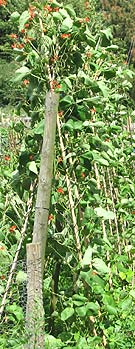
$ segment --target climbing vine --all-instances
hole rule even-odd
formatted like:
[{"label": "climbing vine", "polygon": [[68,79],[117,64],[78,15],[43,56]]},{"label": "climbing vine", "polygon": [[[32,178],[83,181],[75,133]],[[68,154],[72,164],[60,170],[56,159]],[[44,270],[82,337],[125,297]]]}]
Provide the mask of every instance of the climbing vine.
[{"label": "climbing vine", "polygon": [[[22,237],[22,228],[32,191],[31,214],[28,221],[27,234],[24,234],[19,258],[25,262],[25,245],[32,239],[31,234],[33,225],[35,197],[36,190],[35,186],[39,171],[43,131],[43,120],[45,95],[48,89],[60,94],[59,112],[57,118],[57,129],[53,183],[48,225],[48,240],[43,291],[46,318],[47,348],[85,348],[133,348],[134,326],[134,318],[133,305],[135,296],[134,283],[134,232],[135,196],[134,177],[135,140],[133,130],[135,114],[128,92],[132,86],[133,73],[126,64],[117,57],[118,46],[114,45],[111,29],[97,24],[94,4],[90,15],[89,2],[84,4],[88,11],[86,16],[79,18],[72,6],[53,1],[40,3],[35,1],[21,14],[13,12],[11,18],[19,33],[11,33],[12,45],[18,65],[13,83],[20,85],[19,103],[16,110],[16,118],[10,128],[15,144],[9,140],[10,147],[4,146],[2,157],[2,202],[1,207],[2,229],[0,244],[2,264],[0,292],[4,295],[8,277],[9,269]],[[25,309],[19,302],[19,292],[23,294],[23,286],[26,281],[26,272],[18,263],[16,275],[12,280],[3,315],[3,332],[0,340],[1,348],[5,349],[8,341],[11,347],[20,348],[19,337],[5,335],[10,322],[16,330],[23,331],[23,324]],[[26,126],[22,115],[28,116],[30,126]]]}]

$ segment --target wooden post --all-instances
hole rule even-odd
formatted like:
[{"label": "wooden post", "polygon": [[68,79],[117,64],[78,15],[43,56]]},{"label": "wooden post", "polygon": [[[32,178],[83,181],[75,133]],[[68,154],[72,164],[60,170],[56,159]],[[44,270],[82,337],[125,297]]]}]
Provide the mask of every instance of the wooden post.
[{"label": "wooden post", "polygon": [[28,337],[27,343],[24,349],[44,349],[45,346],[44,341],[44,331],[45,333],[44,324],[44,310],[43,306],[42,287],[42,282],[41,259],[41,248],[40,243],[31,243],[27,245],[27,297],[26,320],[26,333]]},{"label": "wooden post", "polygon": [[41,156],[41,161],[38,186],[36,203],[35,212],[35,216],[33,234],[33,243],[40,242],[41,244],[41,254],[42,272],[43,274],[44,266],[45,250],[46,248],[47,234],[48,216],[50,203],[51,189],[53,171],[54,151],[55,140],[56,128],[56,123],[58,107],[59,99],[59,94],[51,91],[46,94],[45,113],[45,127],[44,132],[42,149]]}]

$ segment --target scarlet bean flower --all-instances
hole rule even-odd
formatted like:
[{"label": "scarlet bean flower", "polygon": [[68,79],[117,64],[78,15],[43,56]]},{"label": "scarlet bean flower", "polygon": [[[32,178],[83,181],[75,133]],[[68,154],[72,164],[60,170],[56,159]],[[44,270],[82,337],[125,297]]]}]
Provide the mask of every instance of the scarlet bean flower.
[{"label": "scarlet bean flower", "polygon": [[59,187],[57,190],[58,193],[63,194],[64,194],[64,192],[63,188]]},{"label": "scarlet bean flower", "polygon": [[54,219],[54,217],[51,213],[48,217],[48,221],[50,221]]},{"label": "scarlet bean flower", "polygon": [[5,247],[4,246],[0,246],[0,250],[5,250]]},{"label": "scarlet bean flower", "polygon": [[28,23],[26,23],[25,26],[25,28],[29,28],[30,24]]},{"label": "scarlet bean flower", "polygon": [[90,21],[89,17],[85,17],[84,19],[84,23],[85,21],[86,23]]},{"label": "scarlet bean flower", "polygon": [[16,45],[16,47],[20,49],[24,48],[24,44],[20,44],[22,43]]},{"label": "scarlet bean flower", "polygon": [[28,81],[30,80],[26,79],[23,81],[23,85],[27,86],[30,82]]},{"label": "scarlet bean flower", "polygon": [[10,161],[10,156],[9,155],[5,155],[4,159],[7,161]]},{"label": "scarlet bean flower", "polygon": [[85,172],[81,173],[81,177],[84,178],[85,178],[85,173],[83,173]]},{"label": "scarlet bean flower", "polygon": [[0,0],[0,6],[1,6],[5,5],[4,6],[8,3],[7,2],[6,0]]},{"label": "scarlet bean flower", "polygon": [[14,232],[16,229],[16,225],[12,225],[14,226],[11,226],[9,230],[10,232]]},{"label": "scarlet bean flower", "polygon": [[70,34],[67,33],[63,34],[61,34],[61,38],[63,39],[68,38],[72,35],[69,33]]},{"label": "scarlet bean flower", "polygon": [[50,12],[54,11],[53,10],[51,6],[50,5],[46,5],[45,7],[44,5],[44,10]]},{"label": "scarlet bean flower", "polygon": [[19,37],[15,34],[13,33],[9,35],[11,39],[17,39]]},{"label": "scarlet bean flower", "polygon": [[63,111],[59,111],[58,114],[59,117],[62,117],[64,113]]},{"label": "scarlet bean flower", "polygon": [[60,157],[59,156],[57,162],[59,163],[63,162],[62,158]]},{"label": "scarlet bean flower", "polygon": [[1,280],[5,280],[5,275],[1,275]]},{"label": "scarlet bean flower", "polygon": [[56,80],[52,80],[51,82],[50,80],[50,85],[52,90],[54,90],[56,88],[61,88],[61,86]]},{"label": "scarlet bean flower", "polygon": [[96,113],[96,108],[95,107],[91,109],[90,110],[92,114]]},{"label": "scarlet bean flower", "polygon": [[15,43],[11,45],[11,47],[12,49],[17,48],[17,44]]}]

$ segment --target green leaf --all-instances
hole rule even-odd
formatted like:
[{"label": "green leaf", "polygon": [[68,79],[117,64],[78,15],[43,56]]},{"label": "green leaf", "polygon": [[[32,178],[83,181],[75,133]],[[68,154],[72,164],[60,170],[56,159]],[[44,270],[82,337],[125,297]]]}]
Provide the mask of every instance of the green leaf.
[{"label": "green leaf", "polygon": [[97,303],[92,302],[88,302],[86,306],[87,308],[87,310],[89,310],[93,311],[95,315],[97,315],[99,310],[99,304]]},{"label": "green leaf", "polygon": [[72,90],[72,84],[69,78],[67,76],[64,80],[64,81],[69,88],[70,89]]},{"label": "green leaf", "polygon": [[105,307],[108,313],[108,314],[113,315],[117,315],[117,308],[110,305],[106,305]]},{"label": "green leaf", "polygon": [[43,135],[44,129],[44,120],[45,119],[41,120],[33,130],[34,134],[39,134]]},{"label": "green leaf", "polygon": [[97,83],[99,87],[102,92],[104,97],[108,97],[109,91],[109,90],[105,83],[103,82],[105,81],[98,81]]},{"label": "green leaf", "polygon": [[66,5],[64,8],[67,10],[68,14],[74,18],[76,18],[76,14],[72,6],[70,5]]},{"label": "green leaf", "polygon": [[27,278],[27,274],[23,271],[21,270],[17,273],[16,277],[16,281],[19,285],[20,284],[24,282],[26,282]]},{"label": "green leaf", "polygon": [[11,21],[16,22],[20,17],[20,16],[19,12],[16,11],[12,13],[10,17]]},{"label": "green leaf", "polygon": [[106,35],[105,36],[108,40],[113,38],[112,32],[110,26],[109,28],[99,31],[104,34],[102,35]]},{"label": "green leaf", "polygon": [[61,32],[64,33],[68,31],[70,31],[71,27],[72,29],[73,23],[73,21],[69,16],[63,20],[61,27]]},{"label": "green leaf", "polygon": [[74,309],[70,307],[68,307],[64,309],[61,314],[61,320],[64,321],[65,321],[71,317],[74,313]]},{"label": "green leaf", "polygon": [[76,308],[76,310],[77,314],[81,317],[85,317],[87,312],[87,306],[84,306]]},{"label": "green leaf", "polygon": [[82,295],[76,294],[75,293],[72,297],[73,300],[77,300],[84,303],[87,302],[88,299]]},{"label": "green leaf", "polygon": [[98,207],[94,209],[94,210],[97,215],[97,216],[102,217],[106,220],[109,219],[114,219],[115,217],[115,216],[114,212],[107,210],[106,210],[101,207]]},{"label": "green leaf", "polygon": [[86,250],[83,257],[82,263],[82,267],[86,265],[89,265],[91,263],[92,257],[93,249],[90,245]]},{"label": "green leaf", "polygon": [[26,24],[30,17],[29,10],[28,12],[27,10],[23,12],[20,17],[19,22],[19,30],[20,32],[23,28],[24,30],[24,25]]},{"label": "green leaf", "polygon": [[75,102],[74,101],[73,97],[68,95],[69,96],[66,96],[62,99],[61,100],[62,103],[65,103],[71,105]]},{"label": "green leaf", "polygon": [[109,270],[107,266],[103,260],[99,258],[94,258],[92,262],[92,263],[95,269],[96,268],[97,269],[99,273],[105,274],[109,272]]},{"label": "green leaf", "polygon": [[30,74],[30,69],[28,67],[24,66],[16,70],[15,74],[15,78],[12,80],[15,82],[19,82],[20,81],[25,77]]},{"label": "green leaf", "polygon": [[129,295],[133,297],[135,300],[135,290],[131,290],[129,293]]},{"label": "green leaf", "polygon": [[31,161],[29,165],[29,170],[37,175],[38,173],[37,167],[35,161]]}]

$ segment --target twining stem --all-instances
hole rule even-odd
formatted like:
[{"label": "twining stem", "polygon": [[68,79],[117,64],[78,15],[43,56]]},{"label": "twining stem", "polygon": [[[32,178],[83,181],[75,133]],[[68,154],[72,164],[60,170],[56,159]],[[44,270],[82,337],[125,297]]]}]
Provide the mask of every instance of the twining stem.
[{"label": "twining stem", "polygon": [[[81,263],[82,259],[81,244],[81,242],[80,244],[79,229],[77,223],[76,214],[75,216],[75,211],[74,207],[75,207],[72,194],[70,179],[69,178],[67,169],[66,168],[66,173],[65,175],[67,187],[69,199],[70,206],[73,223],[74,232],[76,247],[78,254],[78,258]],[[66,154],[62,137],[61,128],[59,119],[59,115],[57,115],[57,123],[58,131],[60,142],[60,146],[63,160],[65,161],[66,157]]]}]

